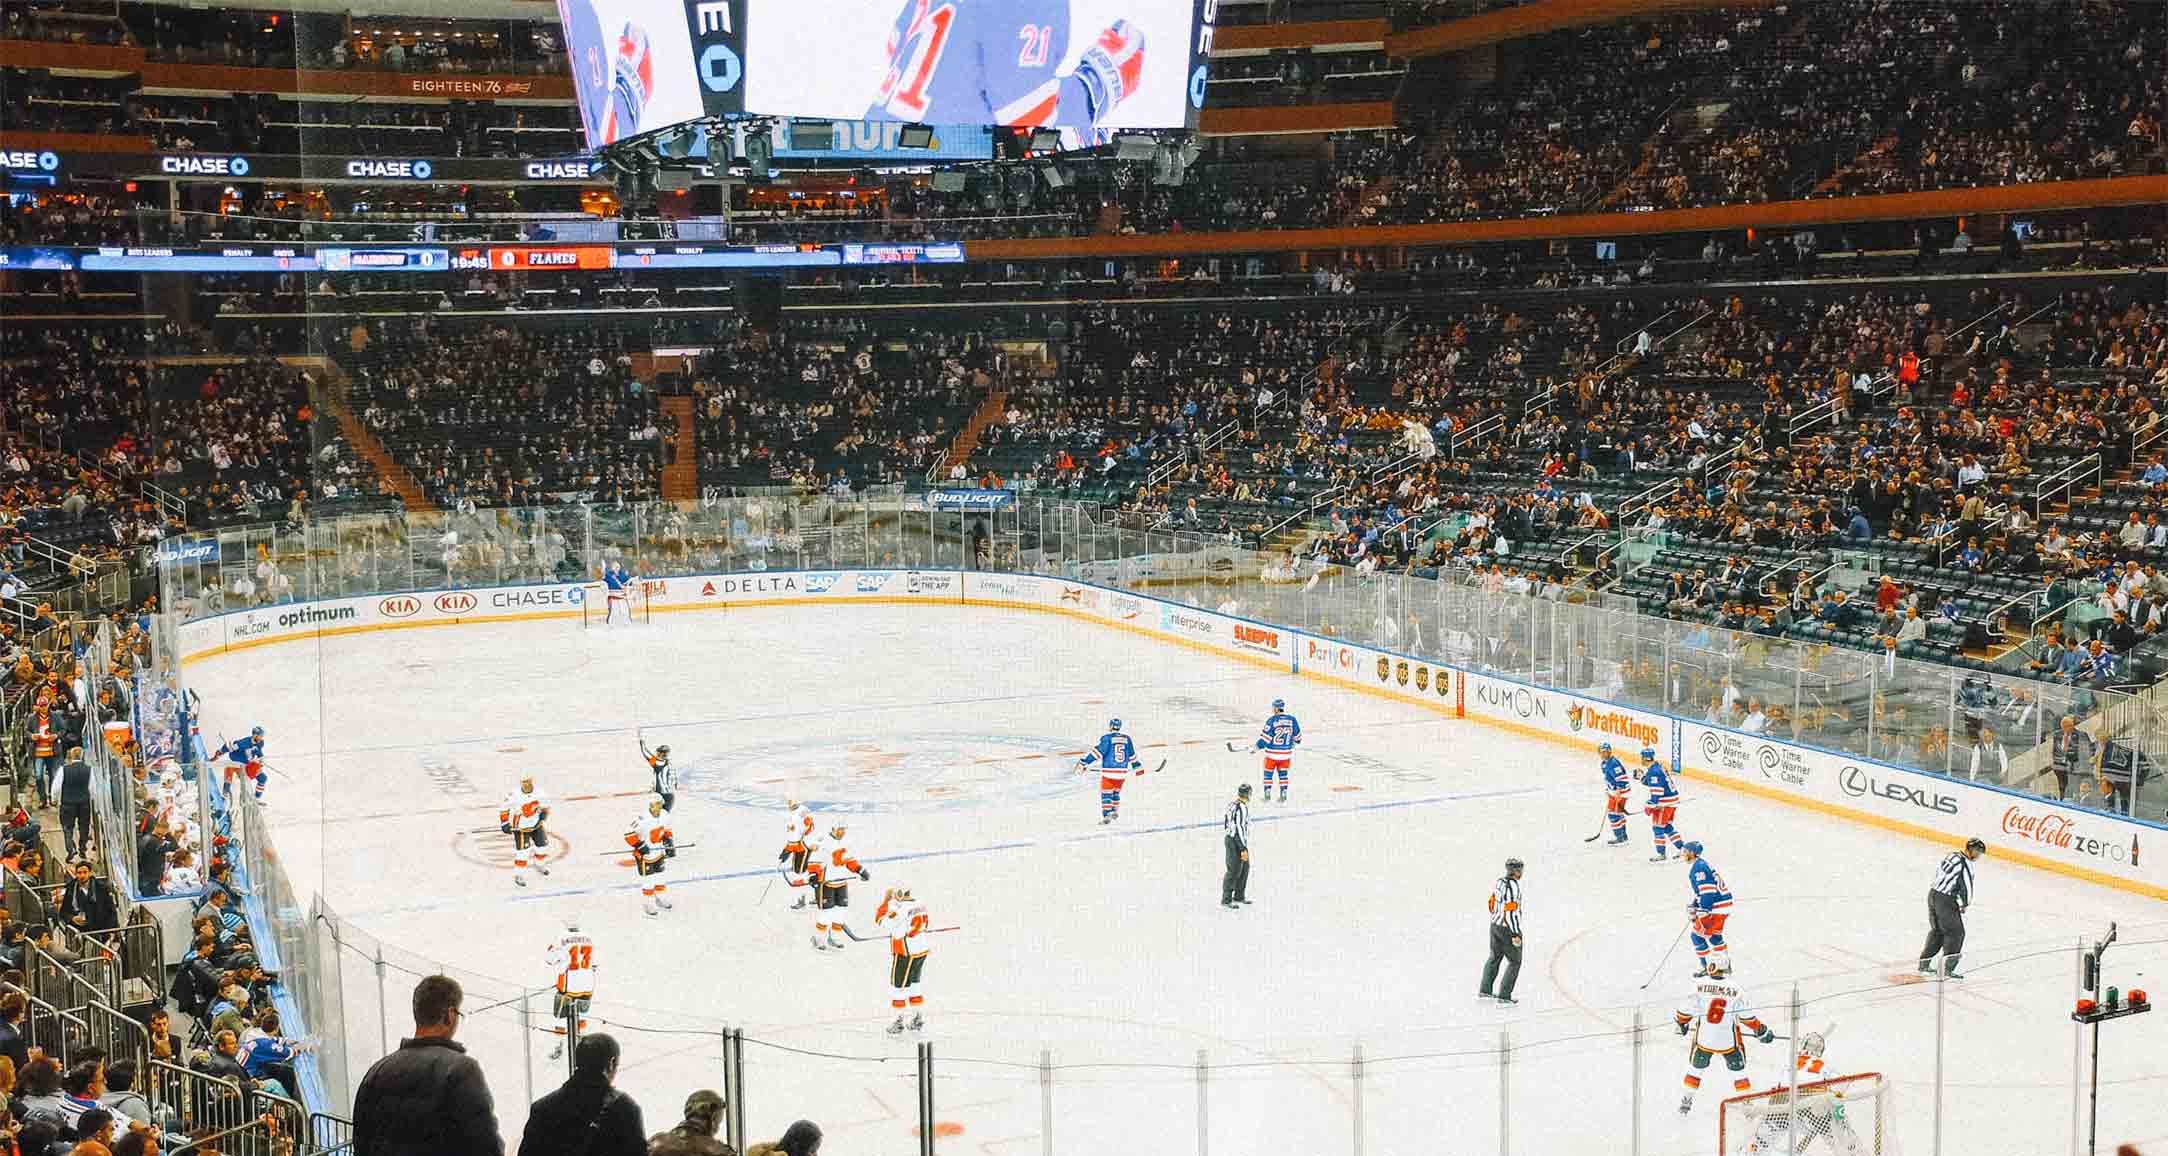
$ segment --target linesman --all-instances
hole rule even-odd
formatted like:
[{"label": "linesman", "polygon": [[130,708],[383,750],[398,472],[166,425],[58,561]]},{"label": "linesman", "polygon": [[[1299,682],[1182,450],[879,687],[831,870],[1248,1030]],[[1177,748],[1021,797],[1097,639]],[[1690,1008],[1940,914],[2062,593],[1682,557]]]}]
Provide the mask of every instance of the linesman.
[{"label": "linesman", "polygon": [[1252,788],[1245,782],[1239,786],[1236,796],[1230,803],[1223,821],[1223,841],[1225,853],[1225,869],[1222,888],[1222,906],[1231,910],[1250,903],[1246,896],[1247,882],[1250,870],[1250,822],[1249,811]]},{"label": "linesman", "polygon": [[1986,845],[1980,838],[1969,838],[1962,851],[1949,854],[1941,862],[1928,896],[1930,928],[1918,962],[1921,976],[1935,976],[1934,960],[1938,953],[1942,956],[1941,978],[1954,980],[1963,978],[1958,969],[1966,932],[1963,916],[1973,900],[1974,862],[1986,853]]}]

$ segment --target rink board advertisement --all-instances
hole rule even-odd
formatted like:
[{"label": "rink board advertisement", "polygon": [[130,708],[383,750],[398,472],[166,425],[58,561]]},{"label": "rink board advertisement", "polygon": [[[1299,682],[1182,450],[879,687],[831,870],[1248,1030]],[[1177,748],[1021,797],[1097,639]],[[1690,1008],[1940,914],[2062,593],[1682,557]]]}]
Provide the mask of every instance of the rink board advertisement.
[{"label": "rink board advertisement", "polygon": [[[1058,613],[1591,750],[1608,741],[1631,766],[1645,747],[1698,782],[1705,781],[1896,831],[1952,843],[1977,834],[2000,856],[2168,898],[2168,839],[2160,828],[1987,786],[1918,772],[1524,683],[1089,582],[1020,574],[897,569],[745,573],[642,580],[641,586],[655,615],[746,605],[806,605],[831,601],[970,604]],[[231,611],[179,626],[176,644],[183,662],[285,640],[414,627],[580,617],[584,599],[600,595],[594,587],[561,583],[374,595]],[[1691,824],[1691,792],[1682,824]]]}]

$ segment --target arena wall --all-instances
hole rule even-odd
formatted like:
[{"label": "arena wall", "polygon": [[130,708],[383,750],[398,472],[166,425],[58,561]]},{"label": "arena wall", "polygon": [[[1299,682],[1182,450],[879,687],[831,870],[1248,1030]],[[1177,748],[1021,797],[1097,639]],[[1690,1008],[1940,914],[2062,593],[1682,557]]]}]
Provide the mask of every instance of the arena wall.
[{"label": "arena wall", "polygon": [[[1737,791],[1954,847],[1974,834],[1989,841],[1992,856],[2168,900],[2168,827],[2061,805],[1991,785],[1938,776],[1574,694],[1102,585],[1024,574],[905,570],[831,570],[702,575],[644,580],[643,589],[655,615],[749,607],[842,602],[1006,607],[1063,615],[1501,728],[1587,751],[1608,740],[1629,760],[1643,747],[1655,749],[1694,783]],[[585,589],[563,583],[366,596],[230,611],[181,626],[177,644],[183,664],[281,642],[373,631],[497,622],[580,618]],[[1596,817],[1594,768],[1587,818]]]}]

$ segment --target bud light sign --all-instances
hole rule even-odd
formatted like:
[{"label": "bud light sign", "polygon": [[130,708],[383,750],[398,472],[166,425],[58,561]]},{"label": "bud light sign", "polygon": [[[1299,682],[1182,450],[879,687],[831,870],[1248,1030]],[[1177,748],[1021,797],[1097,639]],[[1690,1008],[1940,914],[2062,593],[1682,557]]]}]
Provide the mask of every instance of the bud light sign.
[{"label": "bud light sign", "polygon": [[939,510],[993,511],[1009,509],[1015,504],[1016,492],[1011,490],[945,489],[932,491],[926,496],[929,506]]},{"label": "bud light sign", "polygon": [[215,537],[190,541],[166,541],[159,543],[153,554],[153,560],[160,565],[215,562],[219,559],[219,543]]}]

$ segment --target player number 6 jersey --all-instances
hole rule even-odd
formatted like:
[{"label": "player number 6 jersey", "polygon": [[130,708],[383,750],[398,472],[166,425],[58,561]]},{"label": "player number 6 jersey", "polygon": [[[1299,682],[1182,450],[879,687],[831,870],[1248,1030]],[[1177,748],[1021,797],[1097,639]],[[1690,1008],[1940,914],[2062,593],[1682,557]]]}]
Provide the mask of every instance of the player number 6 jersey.
[{"label": "player number 6 jersey", "polygon": [[1697,984],[1695,994],[1686,1007],[1676,1013],[1678,1022],[1683,1026],[1690,1025],[1695,1046],[1705,1051],[1720,1054],[1735,1051],[1742,1046],[1742,1030],[1759,1034],[1764,1029],[1762,1023],[1747,1004],[1740,989],[1725,981],[1710,979]]}]

